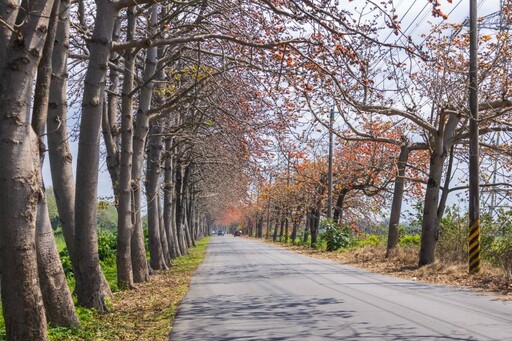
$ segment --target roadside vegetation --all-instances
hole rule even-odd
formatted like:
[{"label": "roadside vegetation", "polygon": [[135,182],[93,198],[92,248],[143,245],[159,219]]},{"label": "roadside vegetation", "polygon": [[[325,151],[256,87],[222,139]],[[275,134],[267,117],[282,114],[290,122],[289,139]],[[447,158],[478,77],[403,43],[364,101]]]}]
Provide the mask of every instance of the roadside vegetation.
[{"label": "roadside vegetation", "polygon": [[[189,249],[188,254],[177,258],[173,260],[170,269],[152,273],[150,281],[136,286],[136,290],[120,291],[117,286],[116,263],[116,234],[110,230],[100,229],[98,235],[100,260],[102,269],[113,292],[112,298],[107,302],[108,312],[102,314],[93,309],[76,307],[81,326],[80,328],[69,328],[50,326],[48,332],[50,340],[163,340],[167,338],[178,306],[188,290],[192,274],[204,259],[207,245],[211,237],[206,237],[196,242],[196,246]],[[55,235],[61,258],[70,289],[74,289],[75,283],[67,250],[64,243],[59,242],[62,238],[61,231],[57,228]],[[0,315],[0,340],[6,340],[4,318]]]},{"label": "roadside vegetation", "polygon": [[290,239],[286,242],[286,236],[277,239],[275,243],[295,252],[322,259],[327,259],[410,280],[441,284],[465,286],[478,290],[492,292],[499,295],[504,299],[512,299],[512,238],[510,238],[510,212],[502,212],[495,220],[488,216],[483,216],[481,241],[482,255],[482,268],[480,272],[472,275],[468,273],[468,226],[467,215],[463,215],[456,206],[448,207],[446,214],[441,221],[441,231],[436,251],[436,261],[430,265],[419,267],[417,259],[421,242],[421,235],[413,232],[415,221],[409,226],[400,225],[399,230],[399,245],[386,257],[387,236],[383,226],[375,226],[372,232],[361,232],[353,227],[335,224],[332,220],[325,219],[321,221],[319,239],[316,247],[311,247],[311,238],[303,234],[294,240]]}]

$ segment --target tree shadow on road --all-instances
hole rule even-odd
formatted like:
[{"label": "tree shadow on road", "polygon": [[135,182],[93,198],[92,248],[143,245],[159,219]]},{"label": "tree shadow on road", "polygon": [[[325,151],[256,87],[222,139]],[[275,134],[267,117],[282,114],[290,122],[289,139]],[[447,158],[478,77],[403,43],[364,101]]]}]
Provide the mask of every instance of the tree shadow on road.
[{"label": "tree shadow on road", "polygon": [[[273,295],[261,296],[245,295],[241,296],[231,295],[224,295],[205,300],[204,299],[190,300],[183,303],[175,319],[188,328],[176,327],[171,334],[171,340],[283,340],[293,338],[309,339],[312,329],[322,329],[322,323],[318,324],[321,319],[327,318],[331,321],[335,319],[340,321],[351,317],[351,311],[338,309],[343,305],[343,301],[335,299],[316,299],[311,297],[297,300],[297,297],[288,297],[284,295]],[[331,329],[328,325],[324,325],[326,330]]]}]

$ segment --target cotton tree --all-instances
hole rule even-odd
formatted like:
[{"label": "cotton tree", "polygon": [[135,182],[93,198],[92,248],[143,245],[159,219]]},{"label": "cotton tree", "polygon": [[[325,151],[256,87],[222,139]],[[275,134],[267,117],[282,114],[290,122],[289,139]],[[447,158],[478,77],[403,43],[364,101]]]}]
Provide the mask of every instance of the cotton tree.
[{"label": "cotton tree", "polygon": [[[419,264],[424,265],[433,262],[435,258],[435,245],[439,235],[439,220],[443,213],[449,182],[442,182],[446,160],[453,146],[466,140],[468,136],[467,127],[468,119],[466,87],[460,85],[465,83],[463,66],[468,64],[465,55],[466,43],[463,35],[454,39],[444,36],[438,38],[436,32],[426,40],[434,53],[432,58],[435,62],[418,63],[423,66],[411,72],[405,63],[397,71],[404,76],[400,79],[409,91],[398,100],[393,99],[387,103],[384,99],[380,105],[366,105],[354,102],[354,107],[365,112],[369,111],[393,118],[404,118],[411,123],[408,134],[415,140],[421,139],[429,148],[430,160],[425,197],[422,225],[422,243]],[[482,134],[493,130],[492,126],[499,123],[492,119],[507,114],[509,104],[506,92],[496,96],[496,89],[504,89],[499,77],[490,82],[488,78],[492,73],[488,67],[488,72],[482,74],[481,83],[485,100],[479,105],[482,112]],[[485,66],[492,65],[486,61],[494,59],[497,48],[484,43],[487,53],[483,53],[484,59],[480,62]],[[441,187],[446,187],[441,198],[440,193]],[[448,174],[444,178],[449,180],[452,175]],[[488,88],[492,84],[493,90]]]}]

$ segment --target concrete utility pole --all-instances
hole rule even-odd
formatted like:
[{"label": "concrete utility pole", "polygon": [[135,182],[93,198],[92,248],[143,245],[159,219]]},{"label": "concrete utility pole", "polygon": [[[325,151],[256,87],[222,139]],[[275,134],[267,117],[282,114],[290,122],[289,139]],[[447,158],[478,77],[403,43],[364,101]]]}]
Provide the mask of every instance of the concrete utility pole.
[{"label": "concrete utility pole", "polygon": [[[268,197],[267,217],[266,230],[266,234],[265,239],[269,239],[270,225],[270,219],[271,207],[271,203],[270,194]],[[269,189],[272,184],[272,173],[270,173],[269,180]]]},{"label": "concrete utility pole", "polygon": [[327,218],[332,218],[332,190],[333,184],[332,186],[333,168],[333,132],[334,110],[334,104],[330,112],[329,127],[329,135],[328,170],[328,199]]},{"label": "concrete utility pole", "polygon": [[469,219],[470,223],[469,236],[469,272],[473,274],[480,270],[480,223],[479,180],[479,150],[478,105],[478,62],[477,58],[478,44],[477,0],[470,0],[470,59],[469,82],[469,99],[470,121],[469,126],[470,135],[469,148]]}]

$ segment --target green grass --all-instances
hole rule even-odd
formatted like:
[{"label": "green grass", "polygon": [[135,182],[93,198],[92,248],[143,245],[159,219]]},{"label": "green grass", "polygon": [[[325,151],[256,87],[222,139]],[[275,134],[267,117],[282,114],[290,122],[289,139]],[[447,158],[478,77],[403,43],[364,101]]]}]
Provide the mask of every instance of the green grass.
[{"label": "green grass", "polygon": [[188,255],[183,256],[176,259],[172,261],[172,268],[176,271],[193,271],[201,264],[204,259],[204,255],[206,251],[207,244],[209,243],[210,237],[206,237],[196,242],[196,247],[190,249]]}]

